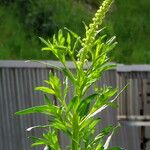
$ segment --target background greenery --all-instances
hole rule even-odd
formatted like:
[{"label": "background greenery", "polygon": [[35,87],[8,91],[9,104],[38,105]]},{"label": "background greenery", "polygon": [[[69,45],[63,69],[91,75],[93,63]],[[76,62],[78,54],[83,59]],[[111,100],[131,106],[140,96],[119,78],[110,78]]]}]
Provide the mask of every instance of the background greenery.
[{"label": "background greenery", "polygon": [[[67,27],[74,31],[83,36],[84,28],[83,21],[88,24],[98,6],[101,4],[102,0],[37,0],[1,0],[0,3],[0,59],[54,59],[54,57],[50,54],[43,53],[40,51],[41,47],[41,43],[37,36],[41,36],[45,38],[50,37],[60,28]],[[112,60],[121,63],[125,63],[129,64],[134,63],[150,63],[150,37],[149,39],[150,31],[150,10],[149,8],[150,4],[150,0],[115,0],[115,4],[111,10],[114,13],[109,13],[105,21],[105,25],[107,28],[106,32],[112,35],[117,35],[118,46],[115,51],[111,54]]]}]

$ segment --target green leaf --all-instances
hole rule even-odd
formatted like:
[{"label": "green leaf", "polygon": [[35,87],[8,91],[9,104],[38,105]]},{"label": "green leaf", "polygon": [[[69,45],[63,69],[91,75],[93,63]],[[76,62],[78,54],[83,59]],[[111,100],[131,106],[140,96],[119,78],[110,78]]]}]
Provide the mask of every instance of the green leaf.
[{"label": "green leaf", "polygon": [[67,128],[66,127],[62,122],[57,119],[56,118],[52,125],[55,129],[57,129],[61,131],[67,132]]},{"label": "green leaf", "polygon": [[45,66],[46,68],[48,66],[57,70],[61,71],[61,68],[57,66],[43,61],[33,60],[28,60],[24,62],[34,62],[39,63]]},{"label": "green leaf", "polygon": [[40,87],[36,87],[35,90],[41,91],[45,93],[54,95],[55,94],[54,90],[47,87],[42,87],[44,86]]},{"label": "green leaf", "polygon": [[64,83],[63,81],[64,89],[63,91],[64,97],[65,100],[68,93],[69,89],[69,84],[68,77],[66,77]]},{"label": "green leaf", "polygon": [[78,96],[74,96],[70,101],[68,105],[66,113],[67,112],[68,113],[69,112],[74,108],[75,111],[77,103]]},{"label": "green leaf", "polygon": [[93,117],[102,111],[110,105],[110,103],[113,103],[119,96],[126,88],[128,85],[128,84],[114,97],[114,98],[107,103],[103,105],[103,106],[98,109],[93,113],[89,116],[90,117],[88,118]]},{"label": "green leaf", "polygon": [[71,46],[71,37],[69,33],[67,35],[67,41],[68,47],[70,50]]},{"label": "green leaf", "polygon": [[60,148],[58,140],[57,133],[55,129],[51,128],[48,132],[43,134],[44,139],[48,142],[44,145],[47,145],[48,147],[53,149],[54,150],[60,150]]},{"label": "green leaf", "polygon": [[116,36],[114,36],[105,43],[108,45],[109,45],[113,43],[114,41],[115,39],[116,41]]},{"label": "green leaf", "polygon": [[49,109],[48,105],[43,105],[41,106],[36,106],[22,110],[19,111],[14,114],[19,115],[24,115],[28,114],[37,113],[50,114],[51,112]]},{"label": "green leaf", "polygon": [[74,76],[70,70],[66,68],[62,68],[62,70],[66,76],[70,79],[71,82],[75,84],[76,82],[76,80]]},{"label": "green leaf", "polygon": [[44,47],[43,46],[42,51],[52,51],[52,48],[50,47]]},{"label": "green leaf", "polygon": [[56,35],[54,33],[53,38],[53,45],[58,45],[56,38]]},{"label": "green leaf", "polygon": [[39,126],[35,126],[27,128],[26,131],[31,131],[32,129],[39,128],[47,128],[51,126],[49,125],[37,125]]},{"label": "green leaf", "polygon": [[51,150],[51,148],[47,146],[46,147],[45,145],[44,150]]},{"label": "green leaf", "polygon": [[110,103],[114,103],[110,101],[109,103],[109,101],[111,97],[112,97],[117,93],[118,89],[113,89],[108,87],[103,89],[102,88],[102,92],[101,90],[97,92],[99,92],[100,93],[98,98],[97,99],[97,100],[94,104],[91,110],[91,114],[92,113],[96,110],[103,107],[105,105],[111,104],[110,105],[112,104]]},{"label": "green leaf", "polygon": [[53,105],[52,102],[52,100],[51,102],[46,94],[44,94],[44,100],[46,104],[50,107]]},{"label": "green leaf", "polygon": [[[83,122],[84,123],[80,125],[80,129],[83,133],[84,130],[87,134],[88,131],[88,134],[93,134],[96,128],[96,126],[101,120],[101,118],[92,119],[94,118],[90,119],[92,118],[89,119]],[[84,136],[84,135],[83,134],[83,136]]]},{"label": "green leaf", "polygon": [[111,133],[114,128],[113,126],[108,126],[104,128],[101,132],[102,133],[100,133],[94,138],[95,139],[91,141],[90,145],[93,146],[99,143],[103,138]]},{"label": "green leaf", "polygon": [[113,135],[118,129],[120,127],[120,123],[119,125],[113,128],[112,132],[108,138],[107,139],[104,145],[104,149],[108,149],[111,139]]},{"label": "green leaf", "polygon": [[32,136],[31,138],[33,142],[33,144],[31,146],[33,147],[41,145],[47,145],[47,143],[48,143],[45,139]]},{"label": "green leaf", "polygon": [[50,45],[50,43],[49,43],[41,37],[38,38],[43,42],[43,43],[49,47]]},{"label": "green leaf", "polygon": [[106,27],[103,27],[103,28],[97,31],[96,34],[97,35],[102,32],[102,31],[106,29]]},{"label": "green leaf", "polygon": [[62,40],[64,40],[63,33],[61,29],[58,31],[58,40],[61,44]]},{"label": "green leaf", "polygon": [[118,108],[118,103],[116,102],[111,102],[109,103],[108,101],[108,105],[112,107],[113,108]]},{"label": "green leaf", "polygon": [[94,94],[93,94],[89,96],[82,100],[77,109],[77,111],[79,115],[81,118],[86,115],[87,115],[87,112],[88,114],[90,104],[98,94],[96,93]]},{"label": "green leaf", "polygon": [[65,27],[64,29],[71,33],[72,36],[77,39],[79,37],[76,33]]},{"label": "green leaf", "polygon": [[103,54],[106,54],[115,48],[118,43],[119,42],[115,42],[110,45],[105,45],[105,52],[104,50]]},{"label": "green leaf", "polygon": [[83,24],[85,28],[85,31],[89,30],[88,29],[88,27],[84,21],[82,21]]},{"label": "green leaf", "polygon": [[69,136],[71,136],[71,132],[69,130],[67,124],[66,126],[67,123],[59,118],[55,118],[55,119],[52,124],[51,126],[56,129],[58,129],[58,130],[63,132]]},{"label": "green leaf", "polygon": [[101,120],[101,118],[96,118],[96,120],[95,118],[91,124],[89,124],[88,128],[91,130],[96,127],[96,126]]}]

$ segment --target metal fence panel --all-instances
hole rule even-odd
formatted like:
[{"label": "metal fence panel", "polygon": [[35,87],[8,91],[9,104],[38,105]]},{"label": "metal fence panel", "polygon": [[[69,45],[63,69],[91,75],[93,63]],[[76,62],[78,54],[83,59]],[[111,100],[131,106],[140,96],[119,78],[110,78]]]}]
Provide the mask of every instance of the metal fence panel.
[{"label": "metal fence panel", "polygon": [[[0,150],[28,150],[33,149],[30,147],[31,141],[26,138],[32,134],[40,135],[41,131],[40,130],[29,133],[26,132],[25,129],[31,126],[41,124],[45,124],[47,121],[49,119],[42,115],[35,115],[23,116],[19,117],[14,115],[15,112],[21,109],[30,107],[35,105],[39,105],[43,103],[43,97],[42,93],[33,91],[36,86],[43,85],[43,80],[48,79],[48,74],[51,69],[51,67],[35,63],[25,63],[22,61],[0,61]],[[139,128],[123,126],[113,138],[111,145],[118,145],[124,147],[128,150],[140,150],[139,145],[140,141],[139,140]],[[116,118],[117,114],[117,110],[110,108],[107,109],[100,114],[103,120],[102,124],[98,127],[97,132],[99,132],[102,128],[110,123],[113,124],[117,124],[117,120]],[[113,70],[106,72],[104,76],[102,77],[101,81],[97,82],[98,86],[109,85],[116,88],[117,82],[122,82],[122,80],[116,78],[116,70]],[[66,149],[66,145],[68,141],[65,136],[60,135],[60,142],[64,150]],[[62,67],[60,63],[53,61],[49,63]],[[59,72],[53,69],[58,74],[61,80],[63,79],[63,75]],[[73,71],[74,67],[70,61],[68,64]],[[71,99],[72,93],[69,93],[68,100]],[[43,148],[32,148],[36,150],[40,150]],[[50,98],[55,101],[54,97]],[[125,99],[127,97],[121,97]]]}]

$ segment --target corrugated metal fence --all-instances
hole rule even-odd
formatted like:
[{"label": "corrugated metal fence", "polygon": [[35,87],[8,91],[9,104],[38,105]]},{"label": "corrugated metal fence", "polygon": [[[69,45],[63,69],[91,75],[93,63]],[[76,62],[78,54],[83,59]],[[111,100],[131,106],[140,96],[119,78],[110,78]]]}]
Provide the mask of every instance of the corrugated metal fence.
[{"label": "corrugated metal fence", "polygon": [[[47,66],[36,63],[26,63],[22,61],[0,61],[0,150],[29,150],[33,148],[30,147],[30,139],[26,139],[32,134],[40,134],[40,129],[38,132],[34,133],[35,131],[31,133],[26,133],[25,129],[31,126],[38,125],[46,123],[48,118],[42,115],[35,115],[23,116],[19,117],[14,115],[15,112],[23,108],[31,107],[32,106],[42,104],[42,100],[43,98],[42,93],[36,92],[33,89],[37,86],[43,85],[43,80],[47,79],[49,71],[53,69]],[[140,135],[139,128],[123,126],[118,133],[114,136],[111,144],[120,146],[125,148],[128,150],[140,150]],[[113,124],[117,124],[117,120],[116,118],[117,114],[117,110],[109,108],[103,112],[99,115],[103,118],[103,122],[98,128],[98,132],[101,128],[110,123]],[[101,81],[97,83],[100,86],[105,85],[109,85],[115,87],[117,86],[116,70],[113,70],[106,72]],[[65,137],[60,136],[60,140],[62,147],[62,149],[66,150],[66,145],[67,141]],[[50,64],[55,64],[61,67],[61,65],[57,62],[51,61]],[[68,61],[68,66],[73,69],[72,63]],[[62,73],[57,72],[62,80]],[[43,148],[34,148],[32,149],[38,150]],[[71,98],[71,92],[68,98]],[[55,99],[52,97],[53,101]]]}]

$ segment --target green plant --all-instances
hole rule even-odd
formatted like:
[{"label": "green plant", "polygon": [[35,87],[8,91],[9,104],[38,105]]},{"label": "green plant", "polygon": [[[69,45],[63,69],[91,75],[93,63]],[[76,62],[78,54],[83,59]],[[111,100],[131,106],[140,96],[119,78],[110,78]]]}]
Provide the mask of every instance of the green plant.
[{"label": "green plant", "polygon": [[[63,68],[59,68],[56,66],[53,67],[64,73],[65,77],[64,82],[61,82],[57,75],[50,72],[49,76],[49,80],[44,81],[48,84],[48,87],[43,86],[41,87],[37,87],[34,89],[44,92],[44,97],[45,105],[37,106],[22,110],[15,114],[20,115],[35,113],[41,113],[46,115],[50,117],[50,121],[48,125],[42,126],[37,126],[29,128],[28,130],[41,127],[46,129],[41,138],[36,137],[32,137],[33,142],[32,146],[44,145],[47,150],[53,149],[54,150],[60,150],[61,148],[58,137],[58,133],[61,132],[67,136],[70,141],[70,145],[67,147],[72,150],[121,150],[119,147],[109,148],[109,143],[112,136],[119,126],[114,126],[110,125],[106,127],[97,135],[95,135],[96,127],[101,120],[97,115],[99,113],[109,106],[116,106],[115,101],[118,96],[121,92],[117,94],[118,90],[110,87],[102,87],[100,88],[96,86],[96,81],[101,78],[104,72],[114,67],[114,65],[108,63],[109,59],[106,54],[116,46],[115,37],[113,37],[106,41],[106,35],[102,34],[103,29],[98,30],[106,13],[109,9],[111,5],[113,0],[105,0],[93,19],[93,21],[88,28],[85,24],[86,33],[83,39],[75,33],[66,28],[67,34],[64,34],[62,30],[59,29],[58,36],[54,35],[52,41],[46,41],[42,38],[40,38],[46,46],[41,50],[46,51],[51,51],[58,59],[63,65]],[[73,73],[67,66],[66,61],[66,56],[69,56],[73,62],[77,72]],[[73,98],[67,104],[67,95],[70,90],[69,81],[74,88],[73,93]],[[58,105],[54,104],[48,97],[49,94],[54,95],[57,99]],[[94,92],[92,95],[88,95],[88,89],[93,86]],[[75,43],[71,43],[73,38],[75,39]],[[87,61],[90,57],[90,63]]]}]

